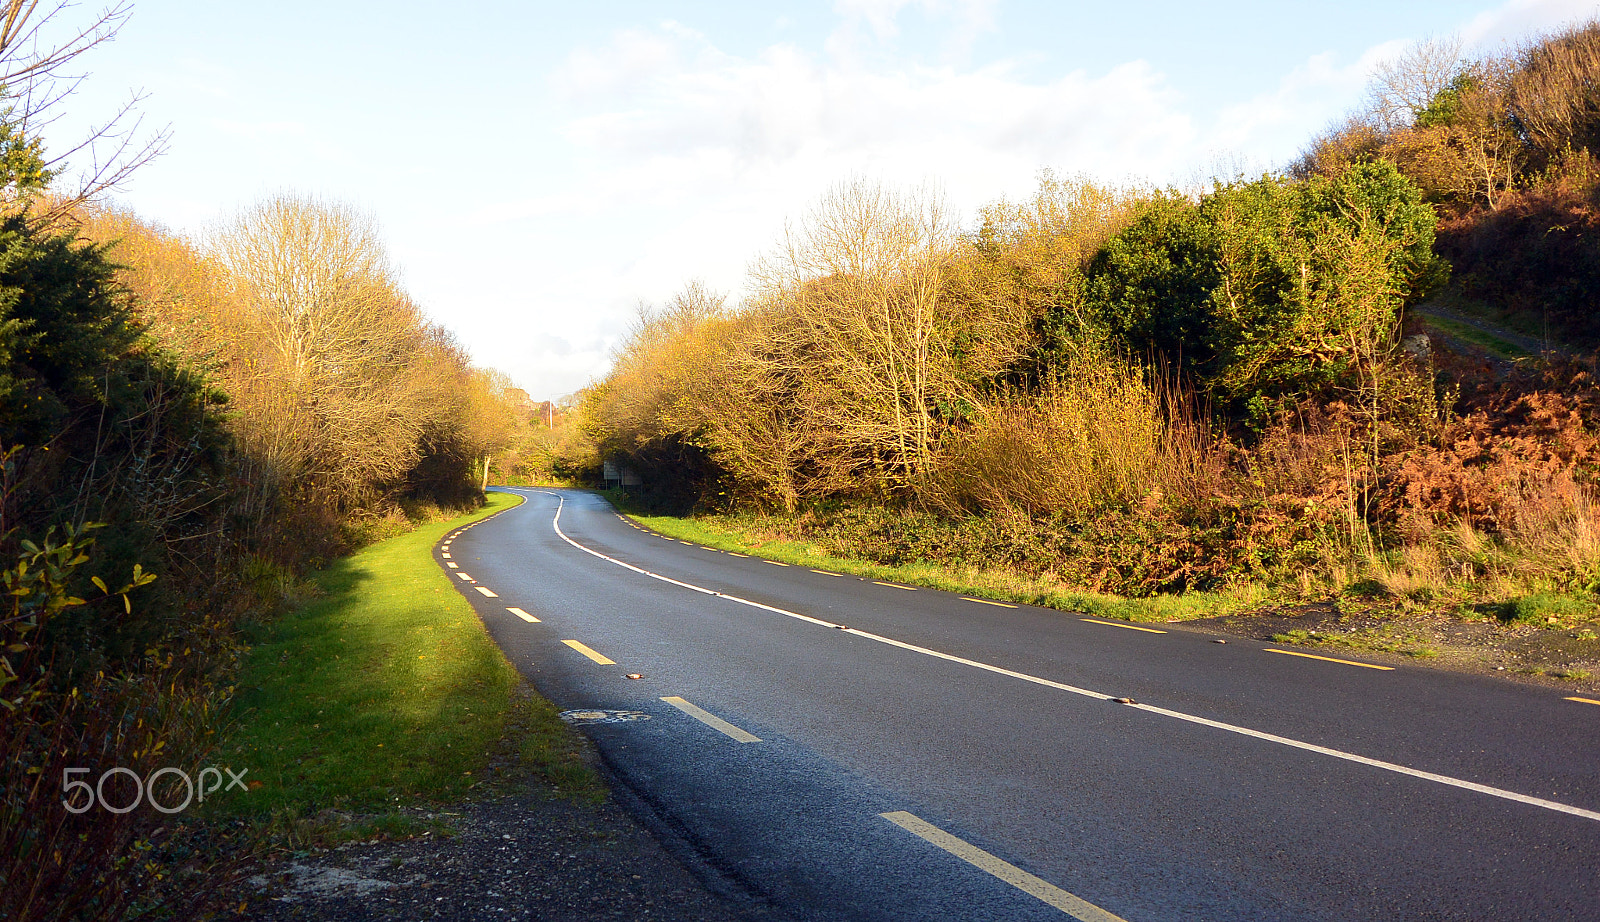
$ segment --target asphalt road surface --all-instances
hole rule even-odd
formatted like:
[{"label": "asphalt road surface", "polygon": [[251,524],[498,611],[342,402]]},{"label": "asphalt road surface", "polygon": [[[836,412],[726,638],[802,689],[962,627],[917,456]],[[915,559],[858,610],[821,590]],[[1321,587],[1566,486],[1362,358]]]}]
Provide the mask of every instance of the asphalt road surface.
[{"label": "asphalt road surface", "polygon": [[759,914],[802,919],[1011,920],[1600,920],[1600,703],[1490,679],[1361,664],[1359,655],[1321,657],[1162,625],[1132,626],[786,566],[668,539],[635,526],[592,493],[525,488],[523,505],[446,537],[435,552],[512,661],[589,735],[639,810],[713,882]]}]

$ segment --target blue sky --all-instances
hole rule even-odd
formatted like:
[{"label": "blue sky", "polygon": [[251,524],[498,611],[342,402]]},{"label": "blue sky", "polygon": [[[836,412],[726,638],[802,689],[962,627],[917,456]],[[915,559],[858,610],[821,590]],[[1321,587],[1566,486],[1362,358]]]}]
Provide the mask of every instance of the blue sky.
[{"label": "blue sky", "polygon": [[831,184],[858,174],[905,186],[934,181],[968,220],[985,202],[1028,194],[1041,167],[1113,181],[1189,182],[1222,161],[1272,169],[1290,160],[1310,136],[1358,104],[1372,66],[1426,36],[1457,34],[1479,51],[1597,14],[1596,3],[1554,0],[1295,3],[1009,2],[1002,0],[840,0],[830,3],[613,2],[609,3],[477,2],[303,2],[248,4],[138,0],[121,35],[83,61],[91,75],[45,140],[63,147],[135,89],[147,91],[146,119],[173,128],[172,148],[119,191],[120,203],[179,232],[202,238],[210,225],[263,196],[285,190],[350,201],[378,218],[410,292],[485,365],[501,368],[538,398],[568,394],[601,373],[639,303],[660,303],[693,277],[739,297],[748,265]]}]

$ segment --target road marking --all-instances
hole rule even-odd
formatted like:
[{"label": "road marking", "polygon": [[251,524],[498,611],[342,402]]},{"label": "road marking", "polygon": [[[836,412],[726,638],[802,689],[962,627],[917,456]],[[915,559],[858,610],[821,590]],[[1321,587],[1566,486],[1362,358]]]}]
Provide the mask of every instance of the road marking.
[{"label": "road marking", "polygon": [[773,565],[781,567],[786,567],[791,566],[788,564],[770,560],[763,560],[763,562]]},{"label": "road marking", "polygon": [[910,591],[917,591],[915,587],[904,586],[888,582],[877,581],[873,581],[874,584],[884,586]]},{"label": "road marking", "polygon": [[497,594],[488,588],[481,586],[473,586],[476,590],[486,597],[493,598],[498,598]]},{"label": "road marking", "polygon": [[966,597],[959,597],[966,601],[989,605],[1014,609],[1018,607],[1017,605],[989,600]]},{"label": "road marking", "polygon": [[451,569],[459,569],[458,564],[452,561],[447,563],[447,567]]},{"label": "road marking", "polygon": [[1594,705],[1600,705],[1600,700],[1597,700],[1574,696],[1565,698],[1567,700],[1582,703],[1586,703]]},{"label": "road marking", "polygon": [[730,552],[725,552],[730,556],[748,559],[749,555],[745,555],[729,551]]},{"label": "road marking", "polygon": [[527,622],[532,623],[540,623],[540,619],[531,615],[518,607],[508,607],[507,610]]},{"label": "road marking", "polygon": [[455,574],[461,579],[465,581],[471,581],[472,579],[468,574],[463,571],[459,571]]},{"label": "road marking", "polygon": [[878,814],[883,818],[956,857],[1052,906],[1081,922],[1127,922],[1121,918],[1001,859],[905,811]]},{"label": "road marking", "polygon": [[[565,499],[557,494],[549,494],[561,499],[551,525],[562,540],[580,551],[650,578],[706,595],[872,640],[888,645],[996,674],[1106,702],[1114,701],[1119,696],[1086,689],[912,644],[811,616],[698,586],[652,572],[586,547],[565,534],[558,523]],[[1326,756],[1528,805],[1599,821],[1600,812],[1387,762],[1223,722],[1145,704],[1131,703],[1127,707]]]},{"label": "road marking", "polygon": [[693,542],[686,541],[684,540],[678,539],[680,543],[691,546],[695,546]]},{"label": "road marking", "polygon": [[739,742],[746,743],[760,742],[761,739],[677,696],[668,696],[660,699],[699,721]]},{"label": "road marking", "polygon": [[1385,666],[1340,659],[1294,651],[1266,648],[1265,652],[1281,654],[1313,659],[1335,663],[1385,671],[1393,671],[1394,667]]},{"label": "road marking", "polygon": [[447,552],[441,554],[442,559],[447,559],[445,560],[451,559],[451,555]]},{"label": "road marking", "polygon": [[1153,629],[1134,625],[1103,621],[1089,618],[1080,618],[1081,621],[1088,623],[1110,626],[1158,634],[1164,634],[1168,632],[1164,630]]},{"label": "road marking", "polygon": [[577,640],[562,640],[564,644],[588,657],[596,663],[602,665],[616,665],[615,661],[599,653]]},{"label": "road marking", "polygon": [[810,572],[816,573],[833,577],[841,577],[842,574],[835,573],[818,569],[812,569]]}]

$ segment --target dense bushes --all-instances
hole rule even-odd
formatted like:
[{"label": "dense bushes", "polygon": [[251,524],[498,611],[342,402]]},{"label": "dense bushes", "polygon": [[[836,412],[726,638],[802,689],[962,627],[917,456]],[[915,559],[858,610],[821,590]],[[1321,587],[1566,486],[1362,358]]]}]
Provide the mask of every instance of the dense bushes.
[{"label": "dense bushes", "polygon": [[1379,162],[1302,182],[1274,178],[1223,186],[1195,201],[1175,193],[1107,193],[1046,178],[1030,207],[997,206],[976,236],[959,239],[944,226],[935,205],[859,184],[840,187],[760,271],[761,295],[740,312],[693,286],[659,314],[646,316],[584,408],[599,449],[643,470],[646,483],[675,484],[677,493],[718,491],[793,511],[805,499],[845,496],[1075,515],[1138,501],[1151,489],[1187,496],[1182,469],[1200,455],[1205,426],[1183,388],[1196,386],[1219,419],[1241,419],[1258,431],[1301,400],[1343,398],[1372,410],[1393,359],[1401,307],[1437,279],[1432,211],[1392,165]]},{"label": "dense bushes", "polygon": [[1228,414],[1261,428],[1274,414],[1299,400],[1366,388],[1393,344],[1401,309],[1439,279],[1442,270],[1432,252],[1435,217],[1416,189],[1389,162],[1361,162],[1335,177],[1296,182],[1273,177],[1214,189],[1197,203],[1173,194],[1157,196],[1141,209],[1128,228],[1110,239],[1090,263],[1082,311],[1128,354],[1165,356]]},{"label": "dense bushes", "polygon": [[404,507],[477,504],[488,458],[505,442],[513,410],[504,378],[472,367],[446,332],[430,325],[398,285],[371,222],[341,206],[282,196],[246,213],[203,247],[117,212],[48,198],[37,142],[5,145],[0,239],[0,546],[7,600],[0,608],[0,911],[4,919],[118,918],[146,899],[182,900],[206,886],[205,828],[151,810],[70,812],[62,805],[64,769],[198,772],[226,724],[240,619],[271,617],[300,572],[404,520]]},{"label": "dense bushes", "polygon": [[1380,69],[1370,108],[1318,140],[1286,175],[1220,182],[1202,193],[1106,187],[1044,175],[1032,201],[994,204],[970,233],[956,233],[935,199],[852,182],[838,187],[755,269],[753,298],[734,309],[696,287],[640,323],[608,377],[589,391],[581,412],[598,454],[639,470],[647,497],[671,497],[674,507],[781,509],[796,532],[839,553],[895,564],[924,560],[1010,569],[1084,588],[1136,595],[1264,582],[1297,595],[1372,583],[1401,598],[1507,596],[1549,588],[1592,592],[1594,562],[1595,382],[1569,368],[1557,378],[1481,382],[1438,376],[1428,347],[1399,348],[1409,309],[1447,283],[1455,259],[1457,290],[1539,310],[1567,332],[1587,330],[1600,260],[1589,232],[1600,183],[1588,148],[1600,135],[1600,25],[1591,24],[1474,62],[1447,45],[1428,43]]},{"label": "dense bushes", "polygon": [[1371,108],[1315,141],[1296,166],[1297,175],[1338,177],[1353,165],[1376,157],[1391,160],[1441,212],[1440,252],[1452,262],[1461,293],[1520,319],[1526,328],[1589,351],[1600,344],[1600,333],[1588,304],[1600,286],[1600,245],[1592,232],[1600,179],[1594,163],[1600,130],[1600,22],[1591,21],[1475,60],[1462,59],[1455,46],[1427,43],[1382,70]]}]

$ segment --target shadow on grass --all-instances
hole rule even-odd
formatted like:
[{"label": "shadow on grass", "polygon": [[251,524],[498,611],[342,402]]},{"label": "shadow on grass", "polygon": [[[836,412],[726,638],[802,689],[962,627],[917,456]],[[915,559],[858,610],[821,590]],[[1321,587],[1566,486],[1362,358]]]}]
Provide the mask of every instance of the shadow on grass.
[{"label": "shadow on grass", "polygon": [[480,513],[384,541],[337,562],[314,577],[323,597],[261,629],[243,670],[237,702],[239,726],[231,745],[233,765],[248,767],[249,793],[234,791],[218,806],[233,815],[308,814],[321,810],[373,811],[416,800],[439,801],[461,796],[474,783],[492,748],[505,734],[518,676],[490,639],[472,609],[439,570],[430,553],[435,540],[450,528],[513,506],[517,498],[501,493]]}]

